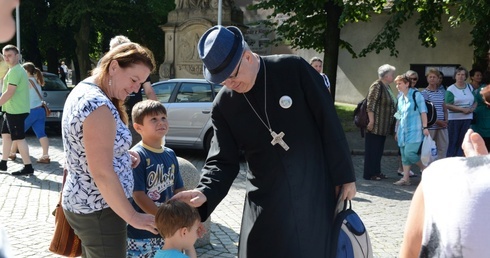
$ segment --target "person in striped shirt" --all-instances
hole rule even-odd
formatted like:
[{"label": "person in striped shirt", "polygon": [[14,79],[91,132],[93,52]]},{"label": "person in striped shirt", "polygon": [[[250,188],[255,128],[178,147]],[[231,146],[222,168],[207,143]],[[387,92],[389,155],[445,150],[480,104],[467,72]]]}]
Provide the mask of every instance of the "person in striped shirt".
[{"label": "person in striped shirt", "polygon": [[430,68],[426,75],[428,86],[421,92],[425,100],[431,101],[436,109],[437,119],[433,125],[429,127],[429,132],[431,137],[436,143],[438,154],[437,159],[441,159],[446,157],[447,150],[448,146],[448,131],[447,126],[448,122],[447,120],[448,114],[446,106],[444,102],[445,91],[444,87],[439,87],[440,72],[434,68]]}]

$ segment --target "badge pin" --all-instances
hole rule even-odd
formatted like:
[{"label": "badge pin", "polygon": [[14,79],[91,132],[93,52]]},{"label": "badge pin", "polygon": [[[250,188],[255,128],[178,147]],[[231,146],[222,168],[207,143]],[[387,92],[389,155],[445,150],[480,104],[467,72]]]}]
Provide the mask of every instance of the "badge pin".
[{"label": "badge pin", "polygon": [[287,109],[291,107],[292,106],[292,102],[293,102],[291,98],[291,97],[285,95],[280,98],[279,103],[282,108]]}]

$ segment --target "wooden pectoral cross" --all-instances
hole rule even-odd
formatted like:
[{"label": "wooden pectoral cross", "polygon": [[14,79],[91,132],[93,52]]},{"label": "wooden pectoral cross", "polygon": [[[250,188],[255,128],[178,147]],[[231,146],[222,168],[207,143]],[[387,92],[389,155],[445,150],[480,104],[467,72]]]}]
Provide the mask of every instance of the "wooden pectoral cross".
[{"label": "wooden pectoral cross", "polygon": [[286,135],[282,132],[281,132],[278,134],[271,130],[270,131],[271,135],[273,139],[271,142],[272,146],[273,145],[279,144],[286,152],[289,148],[289,147],[282,138]]}]

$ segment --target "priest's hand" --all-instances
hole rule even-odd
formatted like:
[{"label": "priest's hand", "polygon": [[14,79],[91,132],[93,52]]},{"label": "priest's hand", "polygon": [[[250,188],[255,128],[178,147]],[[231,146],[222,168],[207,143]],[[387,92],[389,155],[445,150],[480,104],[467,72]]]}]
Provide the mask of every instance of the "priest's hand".
[{"label": "priest's hand", "polygon": [[482,137],[477,133],[476,133],[471,129],[469,129],[465,135],[462,146],[462,148],[464,152],[466,157],[469,157],[483,155],[487,155],[488,151],[485,145],[485,143]]},{"label": "priest's hand", "polygon": [[171,199],[175,199],[183,201],[193,207],[199,207],[207,201],[206,197],[203,193],[199,191],[194,189],[195,190],[189,190],[180,192],[174,195]]},{"label": "priest's hand", "polygon": [[338,196],[340,189],[342,189],[342,193],[341,200],[352,200],[354,197],[356,193],[356,189],[355,182],[350,182],[352,183],[348,183],[341,185],[343,186],[337,186],[336,189],[336,196]]}]

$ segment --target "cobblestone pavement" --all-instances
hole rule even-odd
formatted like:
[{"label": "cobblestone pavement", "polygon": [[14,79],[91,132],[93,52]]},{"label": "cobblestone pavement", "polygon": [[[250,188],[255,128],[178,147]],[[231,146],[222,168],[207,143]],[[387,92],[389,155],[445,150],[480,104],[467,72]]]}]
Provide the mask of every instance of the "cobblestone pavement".
[{"label": "cobblestone pavement", "polygon": [[[7,230],[14,257],[59,257],[49,252],[48,248],[54,226],[54,218],[51,214],[58,200],[62,177],[62,165],[63,159],[61,137],[50,137],[50,148],[51,164],[36,164],[34,161],[35,175],[26,177],[17,177],[9,174],[23,167],[19,157],[16,162],[8,161],[8,172],[0,172],[0,223]],[[398,162],[396,156],[384,156],[382,162],[383,172],[391,178],[381,181],[367,181],[362,179],[363,156],[352,156],[358,180],[357,185],[358,193],[353,202],[353,208],[362,218],[371,237],[375,257],[396,257],[400,246],[405,222],[411,198],[420,177],[413,179],[413,186],[403,187],[397,187],[392,184],[398,178],[396,171]],[[211,216],[211,244],[198,248],[199,257],[236,257],[242,210],[244,199],[244,183],[246,171],[246,164],[242,164],[242,170],[226,197]],[[204,161],[204,153],[193,151],[176,150],[178,155],[191,161],[199,170],[202,166]],[[31,157],[33,161],[42,154],[39,143],[33,136],[28,136]]]}]

